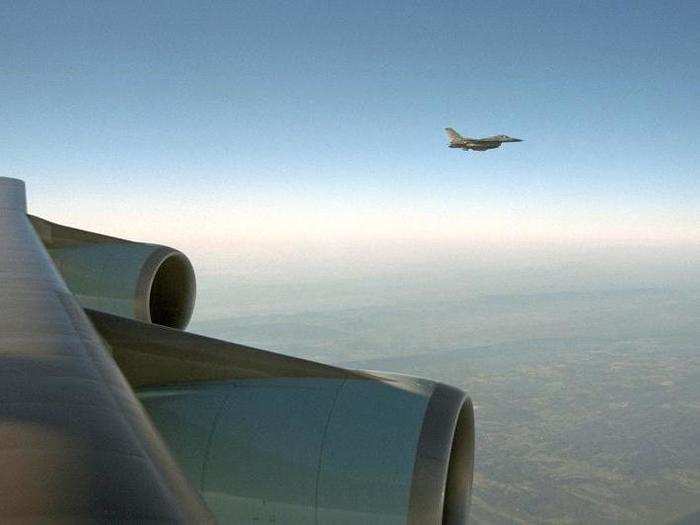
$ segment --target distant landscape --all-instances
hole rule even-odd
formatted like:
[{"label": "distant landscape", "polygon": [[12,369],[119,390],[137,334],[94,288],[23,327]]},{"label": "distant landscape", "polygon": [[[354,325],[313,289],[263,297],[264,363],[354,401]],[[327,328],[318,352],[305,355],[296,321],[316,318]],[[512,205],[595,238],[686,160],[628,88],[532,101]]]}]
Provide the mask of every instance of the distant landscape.
[{"label": "distant landscape", "polygon": [[[472,513],[474,523],[672,523],[700,510],[700,289],[626,288],[585,291],[488,294],[439,285],[407,287],[388,279],[355,287],[349,282],[239,283],[223,278],[208,278],[200,289],[198,310],[190,329],[204,334],[262,348],[349,367],[395,371],[437,379],[464,388],[475,401],[477,424],[477,461]],[[231,313],[221,315],[226,303]]]}]

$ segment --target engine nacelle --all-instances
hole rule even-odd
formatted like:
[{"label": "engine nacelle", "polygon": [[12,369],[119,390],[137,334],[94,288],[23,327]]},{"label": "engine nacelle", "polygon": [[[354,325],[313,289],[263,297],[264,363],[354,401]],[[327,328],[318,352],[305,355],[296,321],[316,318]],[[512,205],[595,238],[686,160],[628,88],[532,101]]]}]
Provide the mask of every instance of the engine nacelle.
[{"label": "engine nacelle", "polygon": [[35,217],[29,217],[70,290],[82,306],[145,322],[181,329],[187,326],[193,311],[196,289],[194,270],[188,258],[179,251],[165,246],[134,242],[58,225]]},{"label": "engine nacelle", "polygon": [[87,310],[91,321],[113,351],[113,356],[190,481],[200,490],[208,506],[222,523],[413,524],[465,524],[468,516],[474,457],[474,427],[472,403],[463,391],[437,382],[401,375],[349,370]]},{"label": "engine nacelle", "polygon": [[250,379],[142,390],[136,393],[189,479],[197,485],[210,509],[221,523],[416,524],[464,524],[467,517],[473,457],[473,416],[471,403],[461,391],[435,382],[409,377],[376,375],[368,378],[331,379],[307,378]]}]

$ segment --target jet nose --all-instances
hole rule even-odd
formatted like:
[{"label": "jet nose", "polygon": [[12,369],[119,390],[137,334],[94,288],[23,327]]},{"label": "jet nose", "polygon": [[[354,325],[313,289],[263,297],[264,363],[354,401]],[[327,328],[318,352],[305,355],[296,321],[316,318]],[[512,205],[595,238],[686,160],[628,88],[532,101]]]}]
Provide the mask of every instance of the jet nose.
[{"label": "jet nose", "polygon": [[522,139],[512,138],[509,140],[512,142],[520,142],[524,141]]}]

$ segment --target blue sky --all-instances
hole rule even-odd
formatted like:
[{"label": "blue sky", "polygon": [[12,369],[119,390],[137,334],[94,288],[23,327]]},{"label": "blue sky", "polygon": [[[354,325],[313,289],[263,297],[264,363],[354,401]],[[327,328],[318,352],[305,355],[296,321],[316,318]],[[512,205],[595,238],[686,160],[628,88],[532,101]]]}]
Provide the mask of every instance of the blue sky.
[{"label": "blue sky", "polygon": [[[515,238],[697,242],[700,198],[698,178],[700,123],[700,8],[696,2],[516,2],[200,2],[5,2],[0,7],[0,174],[26,179],[34,212],[56,220],[133,236],[175,227],[168,239],[187,243],[192,236],[217,238],[260,237],[273,241],[295,237],[330,239],[376,234],[383,238],[511,240]],[[443,127],[452,126],[467,135],[510,134],[526,141],[476,155],[447,149]]]}]

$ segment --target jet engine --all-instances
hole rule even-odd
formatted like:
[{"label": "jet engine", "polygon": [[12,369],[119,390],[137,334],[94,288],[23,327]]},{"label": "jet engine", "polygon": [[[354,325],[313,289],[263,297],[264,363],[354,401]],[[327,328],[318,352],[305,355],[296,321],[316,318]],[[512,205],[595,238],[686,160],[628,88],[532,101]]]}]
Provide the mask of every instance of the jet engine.
[{"label": "jet engine", "polygon": [[343,369],[90,311],[89,317],[113,351],[113,355],[178,462],[221,523],[418,524],[465,524],[468,516],[474,457],[474,422],[471,402],[462,391],[437,382],[399,375]]},{"label": "jet engine", "polygon": [[465,524],[468,517],[474,458],[474,422],[471,402],[463,391],[435,381],[394,374],[344,369],[183,332],[192,314],[195,292],[194,272],[188,259],[179,251],[163,246],[132,242],[59,225],[31,216],[33,226],[71,291],[79,301],[179,465],[220,523],[413,524]]},{"label": "jet engine", "polygon": [[53,261],[71,291],[82,306],[141,321],[182,329],[186,327],[191,317],[194,305],[196,287],[194,271],[187,257],[179,251],[165,246],[134,242],[63,226],[32,216],[31,221]]}]

